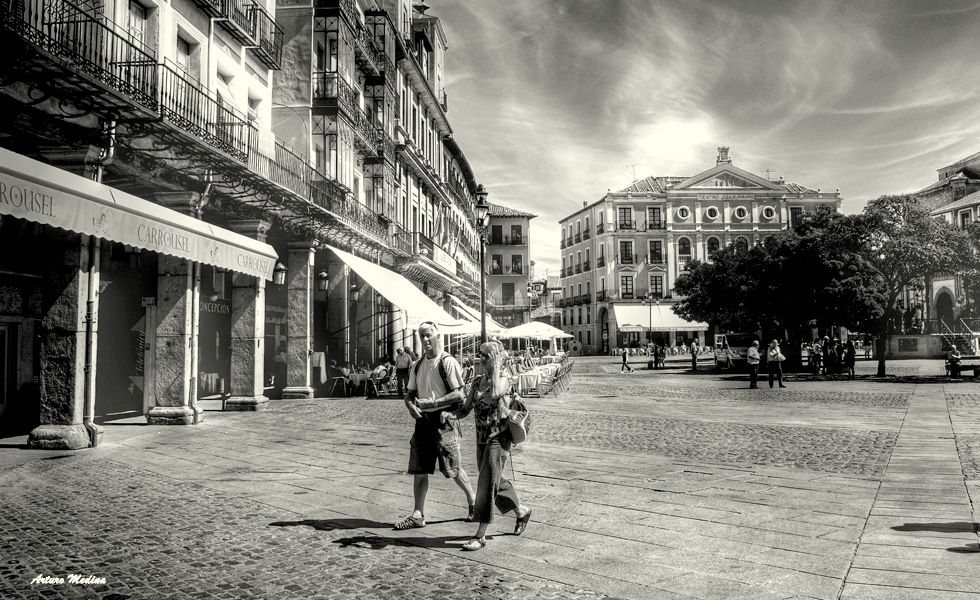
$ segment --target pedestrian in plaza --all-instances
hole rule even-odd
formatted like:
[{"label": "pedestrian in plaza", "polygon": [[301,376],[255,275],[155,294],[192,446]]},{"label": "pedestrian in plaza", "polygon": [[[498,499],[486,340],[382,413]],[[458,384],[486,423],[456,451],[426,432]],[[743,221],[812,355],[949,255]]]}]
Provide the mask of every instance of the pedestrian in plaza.
[{"label": "pedestrian in plaza", "polygon": [[845,368],[850,379],[854,379],[856,358],[856,349],[853,341],[849,339],[844,347],[842,361]]},{"label": "pedestrian in plaza", "polygon": [[445,477],[450,478],[464,491],[469,508],[467,521],[473,521],[475,496],[466,473],[461,464],[460,453],[461,432],[457,420],[443,421],[440,417],[442,411],[461,409],[464,402],[462,369],[458,362],[445,352],[437,324],[426,321],[419,326],[418,333],[424,354],[410,370],[405,404],[416,425],[412,439],[408,470],[413,476],[414,512],[395,525],[396,530],[425,527],[424,509],[430,474],[434,473],[436,462]]},{"label": "pedestrian in plaza", "polygon": [[627,348],[624,347],[622,350],[622,362],[621,373],[623,373],[624,369],[631,373],[633,372],[633,369],[629,366],[628,362],[628,358],[629,354]]},{"label": "pedestrian in plaza", "polygon": [[443,421],[459,420],[473,411],[475,416],[477,460],[479,471],[475,507],[475,519],[479,524],[474,537],[463,545],[463,550],[474,551],[486,547],[485,532],[494,519],[494,506],[503,514],[513,511],[516,518],[514,535],[522,535],[531,517],[532,509],[522,504],[513,483],[506,478],[504,472],[510,453],[513,441],[508,425],[507,415],[511,412],[512,387],[509,379],[503,369],[503,348],[498,342],[487,342],[480,346],[480,358],[486,372],[473,383],[462,408],[453,412],[445,411],[440,414]]},{"label": "pedestrian in plaza", "polygon": [[761,360],[760,345],[759,340],[754,340],[747,351],[747,364],[749,369],[750,381],[750,389],[758,389],[757,383],[758,377],[758,373]]},{"label": "pedestrian in plaza", "polygon": [[778,380],[779,388],[787,387],[783,384],[782,375],[782,364],[785,360],[785,356],[781,352],[778,341],[774,339],[769,346],[767,352],[767,358],[769,377],[769,387],[773,389],[774,383],[774,375]]},{"label": "pedestrian in plaza", "polygon": [[873,338],[870,334],[866,334],[863,341],[864,353],[865,358],[868,359],[872,357],[872,346]]},{"label": "pedestrian in plaza", "polygon": [[699,348],[697,340],[693,340],[690,347],[690,351],[692,364],[692,370],[697,370],[697,363],[699,351]]},{"label": "pedestrian in plaza", "polygon": [[404,397],[405,390],[409,379],[409,371],[413,361],[405,348],[396,348],[395,367],[397,387],[399,397]]}]

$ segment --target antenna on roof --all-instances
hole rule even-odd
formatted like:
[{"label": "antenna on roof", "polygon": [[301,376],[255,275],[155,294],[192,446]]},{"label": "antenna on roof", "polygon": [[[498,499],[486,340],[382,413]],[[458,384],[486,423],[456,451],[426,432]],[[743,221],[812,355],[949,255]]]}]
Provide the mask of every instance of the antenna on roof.
[{"label": "antenna on roof", "polygon": [[766,170],[765,168],[766,180],[771,182],[770,173],[774,172],[774,169],[770,168],[767,168]]},{"label": "antenna on roof", "polygon": [[635,164],[631,164],[627,165],[627,168],[632,168],[633,177],[633,181],[636,181],[635,167],[639,163],[633,163]]}]

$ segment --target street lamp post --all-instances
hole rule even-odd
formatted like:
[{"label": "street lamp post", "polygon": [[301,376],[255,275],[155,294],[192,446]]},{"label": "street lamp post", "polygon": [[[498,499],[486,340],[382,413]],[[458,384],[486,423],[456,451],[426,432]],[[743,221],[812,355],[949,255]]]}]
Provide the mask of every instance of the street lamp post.
[{"label": "street lamp post", "polygon": [[489,208],[487,201],[488,193],[483,185],[477,185],[475,213],[476,221],[474,225],[477,229],[480,237],[480,303],[481,333],[481,344],[487,342],[486,323],[486,297],[485,264],[486,231]]}]

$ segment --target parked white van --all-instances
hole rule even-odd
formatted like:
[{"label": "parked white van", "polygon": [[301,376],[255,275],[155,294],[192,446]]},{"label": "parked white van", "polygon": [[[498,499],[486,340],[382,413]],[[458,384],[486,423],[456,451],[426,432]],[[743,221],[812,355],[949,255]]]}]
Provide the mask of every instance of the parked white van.
[{"label": "parked white van", "polygon": [[748,349],[756,338],[752,334],[746,333],[727,333],[725,334],[715,334],[714,339],[714,349],[715,367],[727,369],[738,368],[744,368],[746,364]]}]

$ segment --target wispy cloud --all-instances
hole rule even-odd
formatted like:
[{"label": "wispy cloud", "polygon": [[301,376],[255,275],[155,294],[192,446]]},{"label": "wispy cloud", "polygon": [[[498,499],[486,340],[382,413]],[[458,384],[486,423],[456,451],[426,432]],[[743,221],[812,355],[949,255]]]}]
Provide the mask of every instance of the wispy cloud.
[{"label": "wispy cloud", "polygon": [[761,174],[770,168],[773,174],[814,188],[841,189],[846,211],[857,211],[870,197],[922,188],[935,180],[935,168],[980,150],[980,61],[975,61],[979,5],[973,0],[924,9],[916,0],[807,2],[675,0],[513,0],[505,4],[436,0],[430,13],[440,16],[451,40],[447,68],[452,124],[479,180],[489,188],[492,200],[540,215],[532,221],[532,256],[539,266],[558,270],[558,219],[633,181],[633,175],[691,175],[713,166],[716,146],[730,146],[736,166]]}]

